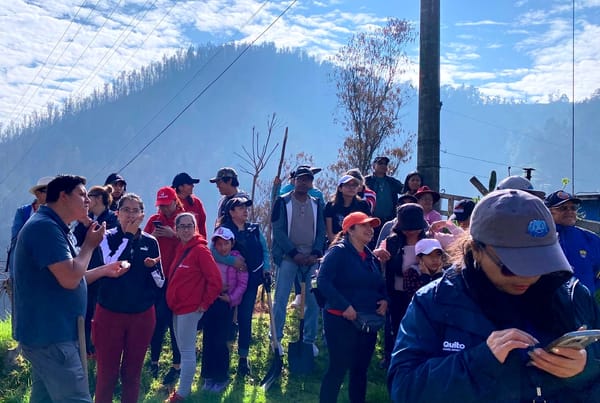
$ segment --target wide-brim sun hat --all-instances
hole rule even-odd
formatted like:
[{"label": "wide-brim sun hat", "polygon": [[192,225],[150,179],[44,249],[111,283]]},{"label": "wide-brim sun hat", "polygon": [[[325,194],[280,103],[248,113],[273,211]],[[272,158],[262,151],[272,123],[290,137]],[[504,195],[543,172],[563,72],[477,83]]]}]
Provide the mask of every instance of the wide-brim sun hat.
[{"label": "wide-brim sun hat", "polygon": [[440,199],[440,195],[439,193],[435,191],[430,189],[428,186],[424,185],[424,186],[419,187],[417,191],[414,195],[417,199],[420,199],[423,195],[427,194],[431,194],[433,198],[433,203],[437,203]]},{"label": "wide-brim sun hat", "polygon": [[29,189],[29,192],[34,195],[36,194],[34,193],[40,189],[48,187],[46,186],[56,177],[50,176],[46,176],[39,179],[38,180],[36,184]]}]

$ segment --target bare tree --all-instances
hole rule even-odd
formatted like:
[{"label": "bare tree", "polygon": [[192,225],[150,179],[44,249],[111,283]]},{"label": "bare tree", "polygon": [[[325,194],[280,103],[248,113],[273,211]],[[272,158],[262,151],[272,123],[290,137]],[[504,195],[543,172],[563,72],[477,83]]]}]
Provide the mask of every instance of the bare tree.
[{"label": "bare tree", "polygon": [[[274,113],[267,119],[267,134],[265,140],[261,144],[260,133],[254,126],[252,129],[252,142],[250,150],[242,145],[243,153],[234,152],[234,154],[241,158],[246,163],[246,167],[242,167],[242,171],[252,176],[252,187],[250,196],[253,201],[255,200],[255,195],[260,173],[263,171],[274,152],[278,148],[278,143],[270,148],[271,137],[274,129],[278,126],[278,122],[276,118],[276,113]],[[255,220],[254,206],[251,213],[251,220]]]},{"label": "bare tree", "polygon": [[395,167],[409,159],[409,152],[415,133],[403,135],[400,119],[400,111],[407,101],[410,85],[401,81],[410,63],[404,47],[415,41],[415,33],[410,23],[404,20],[389,19],[386,25],[372,31],[355,34],[350,40],[348,44],[340,49],[333,59],[335,67],[331,77],[336,83],[338,102],[338,114],[335,119],[336,123],[342,123],[347,133],[337,163],[331,167],[336,173],[351,168],[357,168],[366,173],[376,152],[388,155]]}]

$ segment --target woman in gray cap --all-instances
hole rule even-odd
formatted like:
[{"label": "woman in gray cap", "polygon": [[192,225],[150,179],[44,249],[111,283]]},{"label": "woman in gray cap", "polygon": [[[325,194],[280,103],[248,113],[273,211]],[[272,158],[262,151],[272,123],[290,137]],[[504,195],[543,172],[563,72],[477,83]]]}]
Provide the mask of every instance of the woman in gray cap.
[{"label": "woman in gray cap", "polygon": [[470,234],[456,250],[455,263],[441,278],[421,289],[416,293],[400,326],[388,375],[388,384],[392,400],[406,402],[600,402],[600,344],[596,343],[585,348],[547,347],[551,341],[566,333],[584,328],[600,328],[600,311],[590,292],[573,278],[570,266],[559,246],[551,214],[539,198],[523,191],[506,189],[490,193],[477,204],[471,218]]}]

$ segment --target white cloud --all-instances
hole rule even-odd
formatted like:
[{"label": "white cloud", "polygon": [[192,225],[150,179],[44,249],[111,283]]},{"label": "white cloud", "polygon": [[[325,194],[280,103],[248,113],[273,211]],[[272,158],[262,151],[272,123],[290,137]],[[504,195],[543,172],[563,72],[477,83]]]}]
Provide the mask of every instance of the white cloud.
[{"label": "white cloud", "polygon": [[458,22],[457,21],[456,26],[462,27],[460,26],[486,26],[493,25],[500,26],[507,25],[507,23],[503,22],[496,21],[490,20],[481,20],[479,21],[472,21]]},{"label": "white cloud", "polygon": [[[290,0],[269,1],[259,0],[156,0],[150,8],[146,0],[125,0],[99,3],[97,10],[92,6],[80,7],[81,0],[46,0],[35,3],[27,0],[13,0],[2,5],[4,13],[0,17],[0,50],[4,58],[0,71],[0,123],[52,102],[59,102],[70,94],[84,94],[116,76],[120,71],[141,67],[196,42],[198,37],[209,38],[215,43],[229,42],[246,43],[253,40],[290,4]],[[442,84],[460,85],[477,82],[487,94],[540,98],[549,92],[570,93],[570,11],[567,3],[554,3],[545,10],[525,9],[533,3],[523,0],[512,5],[521,8],[522,14],[513,20],[499,21],[486,18],[475,18],[471,21],[447,22],[444,31],[454,28],[459,31],[449,43],[443,45],[441,73]],[[297,1],[297,3],[257,43],[274,42],[278,48],[302,48],[310,55],[320,60],[326,60],[355,33],[383,25],[387,18],[368,9],[367,3],[352,10],[347,3],[339,0]],[[590,95],[600,82],[600,72],[596,72],[595,63],[600,58],[599,25],[590,19],[600,5],[600,0],[577,0],[576,75],[576,98],[581,99]],[[516,52],[520,59],[527,58],[522,64],[495,69],[487,58],[494,52]],[[416,60],[406,75],[414,85],[418,82],[418,65]],[[67,31],[44,67],[44,62],[65,31]],[[409,53],[418,57],[418,40]],[[502,57],[510,57],[510,53],[502,53]]]}]

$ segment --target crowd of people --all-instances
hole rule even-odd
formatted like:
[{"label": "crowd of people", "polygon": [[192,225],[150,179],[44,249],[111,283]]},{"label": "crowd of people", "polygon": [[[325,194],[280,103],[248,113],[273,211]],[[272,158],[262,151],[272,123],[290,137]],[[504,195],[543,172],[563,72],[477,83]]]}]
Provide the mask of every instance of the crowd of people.
[{"label": "crowd of people", "polygon": [[[321,169],[301,164],[289,174],[287,184],[275,178],[269,223],[251,222],[249,209],[254,202],[242,191],[236,170],[225,166],[211,179],[221,195],[215,224],[207,226],[204,205],[192,190],[199,180],[184,172],[174,176],[171,185],[156,189],[155,212],[146,219],[145,204],[137,194],[128,192],[126,179],[118,173],[110,174],[103,185],[85,189],[86,179],[72,174],[42,178],[30,189],[36,200],[16,210],[8,266],[12,280],[14,336],[32,369],[31,402],[92,401],[83,357],[96,360],[95,402],[111,402],[120,380],[121,402],[138,402],[145,357],[150,351],[147,372],[173,390],[166,402],[184,401],[191,393],[197,366],[197,336],[202,331],[199,389],[221,394],[230,382],[231,347],[237,341],[237,377],[251,375],[252,316],[260,284],[274,285],[272,341],[276,355],[285,351],[281,343],[292,289],[304,306],[301,339],[311,359],[327,346],[328,365],[320,387],[320,402],[336,402],[347,372],[350,376],[347,391],[350,402],[366,401],[368,372],[379,334],[383,337],[384,350],[379,365],[388,371],[389,394],[392,401],[549,401],[600,401],[600,346],[543,349],[551,340],[577,329],[600,329],[600,312],[594,298],[600,271],[600,236],[575,226],[581,200],[561,189],[546,196],[523,177],[508,177],[481,200],[460,199],[446,219],[434,208],[441,197],[417,171],[408,174],[403,183],[389,175],[389,157],[376,157],[368,176],[354,168],[342,174],[330,193],[315,188],[313,181]],[[159,361],[168,329],[172,361],[163,369]],[[267,244],[264,228],[271,227],[271,245]],[[79,348],[83,336],[85,352]]]}]

